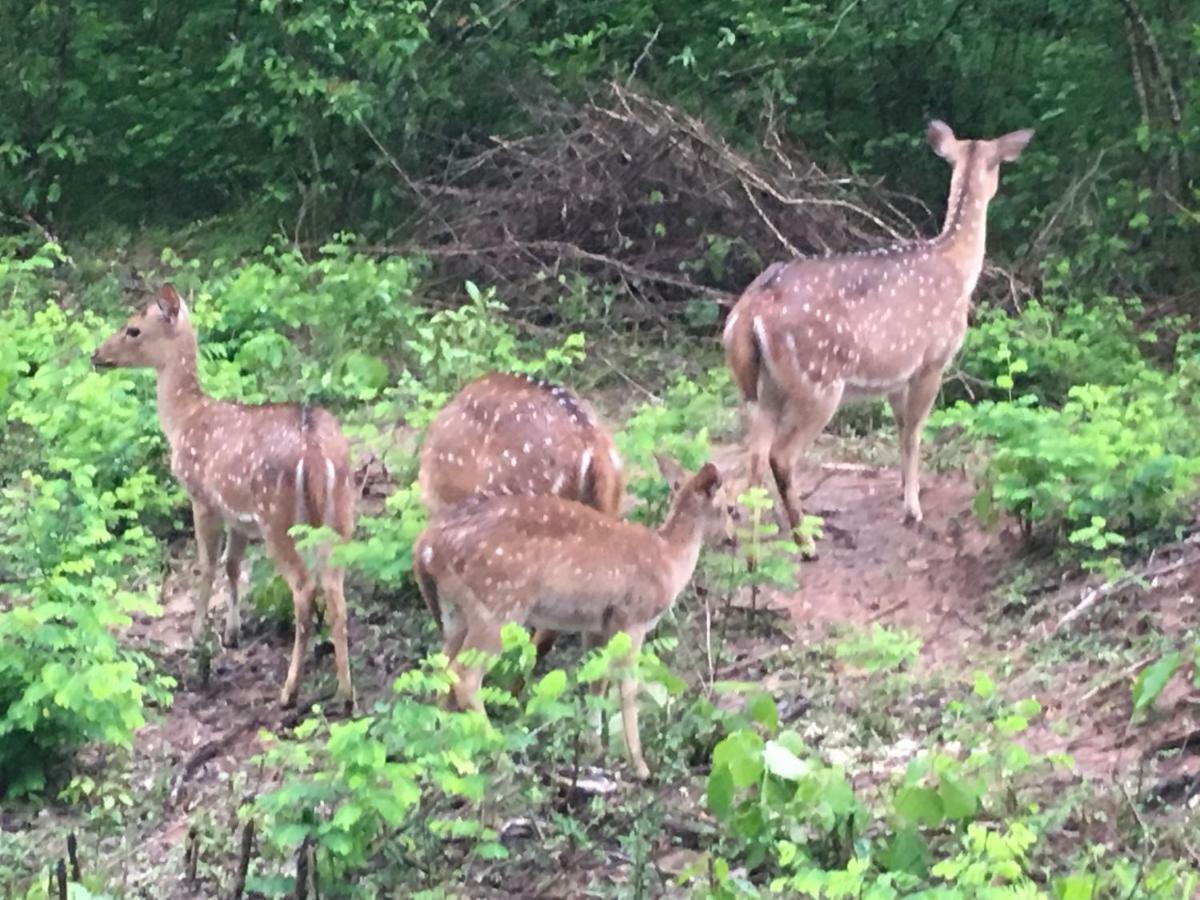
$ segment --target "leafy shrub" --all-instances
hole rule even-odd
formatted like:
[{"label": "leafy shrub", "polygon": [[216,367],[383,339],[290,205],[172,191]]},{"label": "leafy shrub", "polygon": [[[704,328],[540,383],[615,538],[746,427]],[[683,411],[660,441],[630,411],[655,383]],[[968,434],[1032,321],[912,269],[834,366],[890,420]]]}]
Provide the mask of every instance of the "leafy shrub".
[{"label": "leafy shrub", "polygon": [[[1103,296],[1092,299],[1029,300],[1016,315],[995,307],[981,307],[967,332],[960,365],[969,380],[975,399],[999,400],[1033,393],[1043,405],[1056,407],[1067,401],[1070,388],[1078,384],[1121,385],[1136,377],[1146,366],[1140,343],[1155,338],[1153,334],[1137,334],[1133,319],[1142,313],[1141,303]],[[948,386],[956,400],[962,398],[952,382]]]},{"label": "leafy shrub", "polygon": [[[796,731],[779,728],[771,699],[759,700],[755,724],[734,729],[714,748],[707,790],[708,806],[725,830],[720,856],[708,860],[709,895],[719,897],[761,897],[760,885],[769,885],[770,893],[817,897],[868,897],[931,896],[951,898],[1042,897],[1032,878],[1032,852],[1040,839],[1037,818],[1017,799],[1025,785],[1022,776],[1062,760],[1035,757],[1016,740],[1041,708],[1034,700],[995,706],[991,679],[977,678],[974,700],[953,702],[946,713],[969,720],[972,749],[966,754],[949,744],[918,754],[870,805],[858,796],[841,766],[828,764]],[[734,876],[734,862],[743,868],[745,876]],[[1002,817],[999,829],[988,820]]]},{"label": "leafy shrub", "polygon": [[47,774],[66,753],[92,739],[127,748],[144,720],[144,704],[169,700],[169,680],[156,676],[150,659],[118,642],[117,632],[129,626],[133,613],[153,614],[158,610],[145,587],[129,589],[158,562],[157,544],[141,523],[144,515],[162,520],[170,514],[174,495],[162,486],[151,461],[163,454],[153,417],[134,396],[134,383],[126,377],[106,381],[91,371],[86,355],[100,322],[87,315],[72,317],[54,304],[39,305],[38,281],[24,276],[52,265],[53,250],[0,268],[0,288],[13,298],[0,320],[0,422],[6,423],[0,442],[0,543],[5,556],[0,577],[0,729],[0,793],[18,794],[43,788]]},{"label": "leafy shrub", "polygon": [[[349,722],[328,724],[317,718],[308,720],[287,740],[272,739],[263,761],[279,774],[280,784],[242,811],[261,823],[268,863],[283,868],[302,843],[309,841],[317,853],[324,884],[338,896],[339,885],[384,885],[395,891],[397,872],[404,872],[408,890],[453,885],[467,857],[502,860],[509,853],[490,824],[497,806],[516,802],[524,815],[530,805],[552,800],[537,784],[513,784],[510,777],[516,767],[577,768],[581,732],[616,715],[612,697],[589,694],[580,702],[578,687],[616,675],[629,648],[629,637],[621,634],[588,656],[573,679],[562,669],[553,669],[530,686],[524,705],[504,690],[485,684],[481,693],[491,708],[490,721],[473,712],[450,713],[429,702],[449,690],[451,677],[444,657],[436,654],[395,680],[391,701],[377,705],[375,713]],[[503,631],[505,655],[526,676],[536,656],[527,631],[509,624]],[[647,652],[640,669],[651,687],[678,692],[683,684]],[[281,874],[255,877],[254,887],[270,896],[292,893],[293,879]],[[485,806],[485,791],[500,795]]]},{"label": "leafy shrub", "polygon": [[1069,389],[1067,402],[1059,410],[1043,406],[1031,395],[1003,401],[985,401],[973,407],[962,403],[935,416],[936,426],[960,425],[969,439],[985,442],[990,454],[981,475],[975,510],[988,522],[1001,514],[1014,515],[1027,535],[1039,531],[1051,538],[1066,538],[1084,553],[1102,553],[1132,537],[1144,543],[1159,539],[1185,520],[1188,501],[1196,495],[1196,476],[1200,474],[1200,456],[1195,453],[1197,434],[1191,409],[1191,377],[1182,373],[1166,374],[1144,367],[1130,383],[1118,386],[1078,385]]}]

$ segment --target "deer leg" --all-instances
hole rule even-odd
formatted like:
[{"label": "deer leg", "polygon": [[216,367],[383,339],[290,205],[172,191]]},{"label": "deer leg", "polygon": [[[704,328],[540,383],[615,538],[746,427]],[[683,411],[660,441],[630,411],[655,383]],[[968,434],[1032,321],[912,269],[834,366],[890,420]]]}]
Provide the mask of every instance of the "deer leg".
[{"label": "deer leg", "polygon": [[636,776],[640,780],[646,780],[651,774],[642,754],[638,718],[637,696],[639,684],[637,677],[637,660],[645,633],[644,628],[628,628],[627,632],[631,640],[630,652],[627,661],[629,672],[621,679],[620,692],[623,725],[627,751]]},{"label": "deer leg", "polygon": [[794,490],[794,474],[800,458],[826,426],[841,402],[844,387],[841,383],[827,385],[813,385],[809,395],[788,408],[788,422],[771,446],[770,457],[771,469],[782,499],[789,526],[789,534],[794,536],[803,519],[802,508]]},{"label": "deer leg", "polygon": [[238,645],[240,633],[239,582],[241,564],[244,558],[248,540],[246,535],[231,528],[227,540],[225,559],[225,570],[229,583],[229,599],[227,607],[223,639],[225,646],[232,648]]},{"label": "deer leg", "polygon": [[280,695],[280,706],[290,708],[296,704],[299,681],[302,673],[313,626],[313,613],[315,585],[290,536],[283,534],[267,534],[266,539],[267,550],[282,576],[292,591],[294,615],[294,640],[292,654],[286,679]]},{"label": "deer leg", "polygon": [[[549,652],[557,638],[559,633],[551,629],[539,628],[534,631],[531,641],[535,647],[536,655],[534,666],[534,672],[538,671],[538,667]],[[525,686],[525,679],[523,675],[518,675],[514,680],[512,690],[514,695],[519,695],[523,693]]]},{"label": "deer leg", "polygon": [[347,610],[343,587],[344,571],[341,566],[327,566],[322,569],[320,578],[333,641],[338,685],[335,702],[342,703],[347,712],[351,712],[355,703],[348,658]]},{"label": "deer leg", "polygon": [[[585,734],[585,740],[591,752],[598,756],[603,754],[604,747],[602,738],[604,726],[603,718],[605,713],[601,707],[597,707]],[[601,645],[602,635],[592,632],[584,632],[581,637],[582,644],[585,658],[592,651]],[[609,680],[606,676],[590,683],[587,689],[589,694],[595,697],[602,698],[608,694],[609,686]]]},{"label": "deer leg", "polygon": [[[765,476],[769,466],[769,459],[771,447],[777,436],[777,416],[770,410],[765,409],[762,402],[748,404],[749,423],[747,443],[748,453],[748,485],[755,488],[766,485],[769,495],[772,488],[778,489],[778,480],[772,471],[772,478],[768,480]],[[784,518],[785,500],[782,494],[778,494],[772,498],[773,509],[781,530],[788,526]],[[749,560],[752,569],[754,565],[754,560]]]},{"label": "deer leg", "polygon": [[[458,709],[463,710],[472,709],[485,715],[486,711],[478,692],[483,680],[489,661],[502,654],[503,646],[499,628],[487,621],[478,621],[467,626],[465,637],[459,652],[451,666],[457,677],[453,690]],[[476,659],[465,665],[460,660],[461,652],[474,651],[480,654],[484,654],[490,659]]]},{"label": "deer leg", "polygon": [[199,641],[206,635],[209,602],[211,597],[217,562],[219,555],[222,521],[216,512],[198,503],[193,502],[194,529],[196,538],[200,576],[193,598],[194,608],[194,618],[192,628],[193,641]]},{"label": "deer leg", "polygon": [[904,481],[906,464],[904,453],[904,443],[902,437],[905,431],[905,408],[907,401],[907,386],[886,395],[896,424],[897,435],[900,439],[901,463],[900,469],[902,497],[905,489]]},{"label": "deer leg", "polygon": [[919,450],[922,431],[940,387],[942,373],[940,369],[933,368],[922,371],[911,379],[905,392],[905,403],[901,433],[901,457],[905,520],[918,523],[923,519],[919,499]]}]

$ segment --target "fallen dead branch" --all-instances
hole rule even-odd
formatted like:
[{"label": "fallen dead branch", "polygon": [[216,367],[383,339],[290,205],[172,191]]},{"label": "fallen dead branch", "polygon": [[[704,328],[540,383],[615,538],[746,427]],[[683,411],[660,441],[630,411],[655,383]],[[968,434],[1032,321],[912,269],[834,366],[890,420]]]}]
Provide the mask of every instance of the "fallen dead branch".
[{"label": "fallen dead branch", "polygon": [[1200,564],[1200,556],[1183,557],[1171,563],[1128,575],[1121,578],[1084,591],[1080,602],[1061,618],[1050,632],[1052,636],[1074,622],[1091,609],[1101,600],[1140,581],[1148,580],[1196,564]]},{"label": "fallen dead branch", "polygon": [[519,311],[554,309],[546,300],[573,290],[570,276],[580,273],[603,285],[620,286],[620,303],[662,306],[701,297],[728,305],[771,259],[868,248],[917,236],[929,213],[918,201],[886,192],[879,185],[823,170],[802,147],[786,139],[772,114],[765,115],[760,153],[737,148],[692,115],[615,81],[590,102],[573,106],[554,96],[518,97],[529,124],[524,136],[493,135],[486,143],[462,148],[435,177],[413,178],[373,135],[369,135],[400,183],[415,199],[413,216],[397,230],[412,237],[402,245],[376,248],[385,252],[421,252],[435,259],[451,278],[489,282],[511,290]]}]

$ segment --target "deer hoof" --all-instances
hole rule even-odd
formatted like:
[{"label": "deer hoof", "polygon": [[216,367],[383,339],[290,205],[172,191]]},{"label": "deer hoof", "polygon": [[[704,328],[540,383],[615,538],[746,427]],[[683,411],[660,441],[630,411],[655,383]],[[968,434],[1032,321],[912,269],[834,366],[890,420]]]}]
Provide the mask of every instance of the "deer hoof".
[{"label": "deer hoof", "polygon": [[234,623],[232,624],[227,624],[224,630],[223,637],[223,643],[226,648],[234,649],[238,647],[240,639],[240,628],[238,624]]},{"label": "deer hoof", "polygon": [[347,694],[340,691],[335,695],[334,702],[335,708],[339,708],[346,717],[352,716],[355,710],[356,700],[353,691]]},{"label": "deer hoof", "polygon": [[651,773],[648,767],[644,761],[640,760],[634,763],[634,772],[636,780],[644,782],[650,779]]},{"label": "deer hoof", "polygon": [[290,709],[295,707],[296,703],[296,692],[286,687],[280,692],[279,705],[281,709]]}]

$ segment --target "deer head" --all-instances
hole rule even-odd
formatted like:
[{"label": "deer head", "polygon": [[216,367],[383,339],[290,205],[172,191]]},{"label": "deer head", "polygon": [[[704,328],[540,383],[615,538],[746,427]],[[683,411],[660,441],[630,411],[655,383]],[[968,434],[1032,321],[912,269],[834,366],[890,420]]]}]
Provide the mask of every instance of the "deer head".
[{"label": "deer head", "polygon": [[190,326],[187,307],[173,286],[165,283],[160,289],[153,301],[127,321],[124,326],[105,341],[92,355],[92,364],[98,368],[124,367],[162,369],[177,362],[183,356],[195,354],[195,336]]},{"label": "deer head", "polygon": [[729,486],[714,463],[708,462],[695,474],[690,474],[671,458],[657,453],[655,458],[661,473],[670,485],[672,501],[668,520],[678,518],[699,523],[703,540],[722,540],[727,546],[736,543],[736,528],[740,520],[740,512]]},{"label": "deer head", "polygon": [[[954,168],[954,179],[969,179],[970,183],[959,187],[968,189],[972,196],[985,200],[993,198],[998,189],[1000,163],[1016,161],[1035,134],[1033,129],[1024,129],[1012,132],[991,140],[967,140],[957,138],[948,124],[934,119],[928,124],[927,138],[934,151],[949,162]],[[963,192],[952,187],[952,196],[961,196]]]}]

